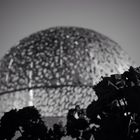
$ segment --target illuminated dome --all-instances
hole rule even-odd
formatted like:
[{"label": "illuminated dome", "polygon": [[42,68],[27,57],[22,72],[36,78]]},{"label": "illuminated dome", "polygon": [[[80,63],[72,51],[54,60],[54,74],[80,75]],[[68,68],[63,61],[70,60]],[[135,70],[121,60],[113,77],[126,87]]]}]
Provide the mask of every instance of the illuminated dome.
[{"label": "illuminated dome", "polygon": [[[129,68],[132,62],[128,56],[117,43],[113,41],[107,37],[95,31],[83,28],[73,27],[54,27],[33,34],[23,39],[15,46],[11,48],[7,54],[1,59],[0,64],[0,112],[2,113],[11,109],[12,108],[21,108],[28,105],[32,101],[33,103],[39,110],[43,116],[65,116],[69,108],[74,107],[77,103],[82,107],[87,107],[96,96],[92,86],[99,82],[101,76],[108,76],[112,74],[121,73]],[[33,96],[31,99],[31,95]]]}]

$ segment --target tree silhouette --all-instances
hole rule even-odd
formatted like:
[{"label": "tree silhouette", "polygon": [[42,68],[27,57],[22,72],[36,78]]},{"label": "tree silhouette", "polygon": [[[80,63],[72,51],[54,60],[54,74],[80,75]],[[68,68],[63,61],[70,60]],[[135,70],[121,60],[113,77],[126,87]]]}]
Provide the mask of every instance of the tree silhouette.
[{"label": "tree silhouette", "polygon": [[12,136],[13,137],[15,133],[15,131],[20,130],[19,128],[19,124],[17,114],[17,110],[12,110],[10,111],[5,113],[3,117],[1,118],[0,129],[0,139],[2,140],[6,139],[7,140],[11,140]]},{"label": "tree silhouette", "polygon": [[101,140],[108,139],[108,140],[115,139],[140,139],[140,107],[139,109],[140,103],[140,73],[139,68],[136,68],[130,67],[129,71],[124,72],[122,75],[113,75],[109,77],[106,77],[94,87],[96,93],[98,97],[98,101],[93,101],[87,108],[87,115],[90,119],[90,122],[93,123],[97,124],[100,126],[97,132],[96,133],[94,132],[96,139],[103,139]]},{"label": "tree silhouette", "polygon": [[7,140],[11,140],[14,136],[16,131],[19,131],[21,135],[18,139],[29,140],[38,140],[38,139],[42,140],[46,140],[47,134],[47,128],[42,120],[40,115],[38,111],[35,107],[25,107],[25,108],[18,110],[20,111],[12,110],[6,113],[5,114],[2,118],[1,121],[1,125],[0,129],[2,133],[3,131],[1,138],[2,140],[6,139]]}]

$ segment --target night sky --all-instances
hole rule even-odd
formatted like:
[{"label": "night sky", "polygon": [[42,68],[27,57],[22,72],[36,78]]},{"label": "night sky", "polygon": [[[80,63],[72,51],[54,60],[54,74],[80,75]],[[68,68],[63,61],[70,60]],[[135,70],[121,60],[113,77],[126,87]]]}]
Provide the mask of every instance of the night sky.
[{"label": "night sky", "polygon": [[140,6],[140,0],[0,0],[0,58],[13,46],[20,40],[25,37],[35,32],[55,26],[76,26],[88,28],[92,29],[109,37],[113,40],[119,43],[122,47],[131,57],[135,61],[138,66],[140,66]]}]

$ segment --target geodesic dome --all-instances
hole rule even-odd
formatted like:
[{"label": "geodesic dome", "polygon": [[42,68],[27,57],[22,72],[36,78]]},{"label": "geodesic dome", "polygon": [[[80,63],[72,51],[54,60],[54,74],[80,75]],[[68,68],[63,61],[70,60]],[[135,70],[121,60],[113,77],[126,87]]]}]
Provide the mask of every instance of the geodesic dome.
[{"label": "geodesic dome", "polygon": [[112,74],[121,73],[128,69],[132,62],[128,55],[126,54],[118,44],[107,37],[95,31],[83,28],[73,27],[54,27],[33,34],[23,39],[15,46],[10,49],[3,57],[0,62],[0,112],[2,113],[8,111],[12,108],[21,108],[28,105],[28,101],[31,100],[28,92],[32,92],[33,96],[33,103],[41,113],[44,116],[65,116],[69,108],[73,107],[77,104],[84,108],[88,106],[92,101],[92,100],[97,98],[94,91],[92,87],[100,80],[101,76],[109,76]]}]

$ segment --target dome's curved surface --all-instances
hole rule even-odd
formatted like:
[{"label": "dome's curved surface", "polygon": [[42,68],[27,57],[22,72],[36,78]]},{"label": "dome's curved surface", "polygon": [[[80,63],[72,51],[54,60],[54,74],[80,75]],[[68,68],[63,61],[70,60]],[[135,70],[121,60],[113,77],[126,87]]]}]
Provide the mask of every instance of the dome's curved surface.
[{"label": "dome's curved surface", "polygon": [[[13,107],[26,106],[26,103],[28,90],[25,88],[33,87],[34,95],[34,103],[37,108],[39,108],[43,115],[63,115],[66,113],[67,109],[73,106],[77,103],[84,107],[85,107],[95,98],[95,94],[93,89],[89,87],[95,85],[99,81],[101,76],[108,76],[115,73],[121,73],[129,68],[132,63],[129,57],[122,49],[118,44],[107,37],[101,34],[89,29],[74,27],[55,27],[35,33],[24,39],[19,42],[16,46],[12,47],[8,53],[1,59],[0,64],[0,93],[11,91],[17,89],[23,89],[20,91],[13,91],[13,92],[1,95],[0,100],[0,104],[3,109],[7,110],[4,105]],[[8,98],[13,101],[10,103],[3,102]]]}]

